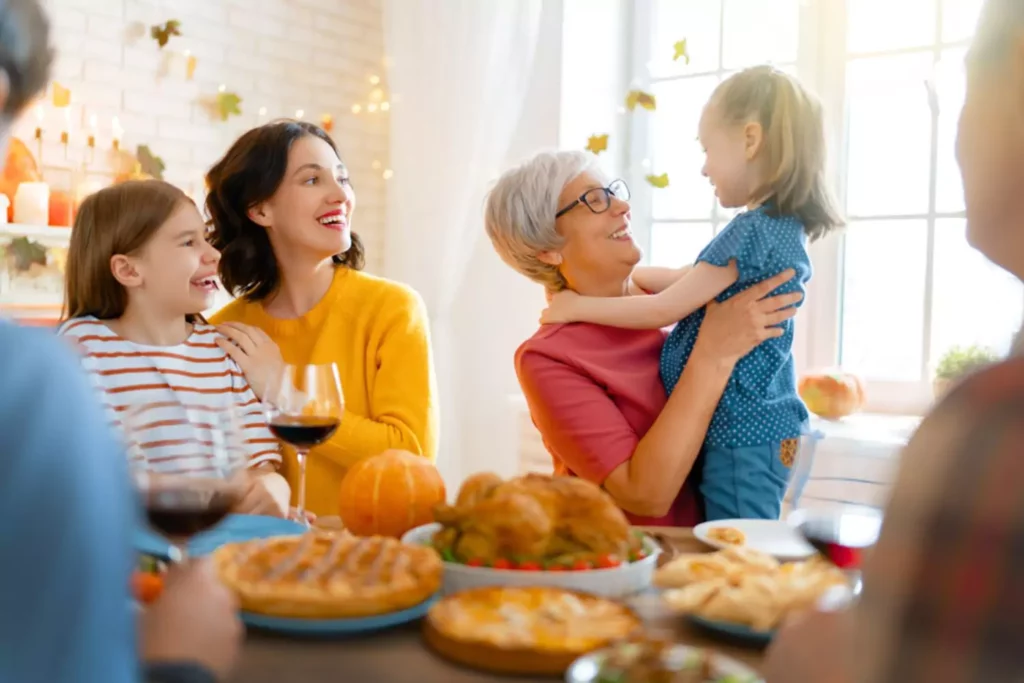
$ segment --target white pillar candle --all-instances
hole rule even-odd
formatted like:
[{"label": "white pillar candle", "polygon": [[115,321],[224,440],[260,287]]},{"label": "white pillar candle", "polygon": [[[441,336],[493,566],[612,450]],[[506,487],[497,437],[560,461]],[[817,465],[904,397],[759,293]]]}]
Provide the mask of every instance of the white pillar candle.
[{"label": "white pillar candle", "polygon": [[23,182],[17,188],[14,203],[14,219],[15,223],[27,225],[46,226],[49,222],[49,186],[44,182]]},{"label": "white pillar candle", "polygon": [[4,224],[8,223],[8,210],[10,205],[10,201],[8,197],[4,194],[0,193],[0,224]]}]

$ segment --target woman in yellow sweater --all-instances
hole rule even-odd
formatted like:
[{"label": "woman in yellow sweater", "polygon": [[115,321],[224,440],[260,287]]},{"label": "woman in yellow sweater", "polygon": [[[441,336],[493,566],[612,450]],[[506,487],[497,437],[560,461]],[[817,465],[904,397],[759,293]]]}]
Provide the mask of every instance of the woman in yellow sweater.
[{"label": "woman in yellow sweater", "polygon": [[[331,138],[319,126],[299,121],[276,121],[251,130],[241,136],[207,175],[207,211],[211,220],[211,243],[222,252],[219,271],[224,286],[238,298],[216,314],[212,320],[233,342],[223,342],[247,376],[256,393],[262,396],[268,377],[283,362],[295,364],[337,363],[343,387],[346,409],[339,429],[329,441],[311,451],[307,463],[306,509],[320,515],[337,515],[339,483],[353,463],[391,448],[401,448],[435,460],[438,435],[438,418],[426,312],[421,298],[407,286],[361,272],[365,256],[362,242],[350,229],[356,199],[348,173]],[[295,492],[297,483],[294,453],[288,453],[283,471]]]}]

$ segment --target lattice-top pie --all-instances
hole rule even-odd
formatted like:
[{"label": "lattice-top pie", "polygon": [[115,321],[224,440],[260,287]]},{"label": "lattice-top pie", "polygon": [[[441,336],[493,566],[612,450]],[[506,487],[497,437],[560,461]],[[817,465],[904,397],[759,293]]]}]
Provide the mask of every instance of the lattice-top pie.
[{"label": "lattice-top pie", "polygon": [[427,617],[430,626],[446,638],[464,643],[474,643],[505,649],[552,653],[584,653],[634,633],[642,625],[639,617],[624,605],[594,596],[554,588],[534,587],[486,587],[468,590],[446,597],[432,607]]},{"label": "lattice-top pie", "polygon": [[311,532],[303,535],[281,537],[224,545],[214,553],[214,561],[222,581],[238,595],[243,610],[273,616],[308,618],[344,618],[377,615],[406,609],[424,602],[441,587],[442,563],[436,552],[427,547],[406,545],[393,538],[352,536],[346,533]]}]

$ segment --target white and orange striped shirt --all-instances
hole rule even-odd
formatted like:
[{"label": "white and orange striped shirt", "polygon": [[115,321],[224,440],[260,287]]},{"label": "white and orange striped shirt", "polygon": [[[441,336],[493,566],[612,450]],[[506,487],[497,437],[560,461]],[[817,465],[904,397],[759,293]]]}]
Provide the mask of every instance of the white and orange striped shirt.
[{"label": "white and orange striped shirt", "polygon": [[114,426],[121,429],[126,411],[146,405],[144,416],[134,418],[131,443],[144,449],[150,470],[165,474],[184,474],[194,476],[216,476],[223,473],[222,464],[212,460],[212,449],[203,454],[203,447],[212,447],[212,427],[223,423],[224,414],[234,413],[237,441],[242,443],[250,467],[281,462],[278,442],[269,431],[259,401],[238,366],[214,341],[220,335],[213,326],[197,323],[188,339],[176,346],[150,346],[134,343],[121,337],[101,321],[91,316],[69,320],[61,326],[58,333],[74,341],[83,357],[83,365],[102,394],[103,401]]}]

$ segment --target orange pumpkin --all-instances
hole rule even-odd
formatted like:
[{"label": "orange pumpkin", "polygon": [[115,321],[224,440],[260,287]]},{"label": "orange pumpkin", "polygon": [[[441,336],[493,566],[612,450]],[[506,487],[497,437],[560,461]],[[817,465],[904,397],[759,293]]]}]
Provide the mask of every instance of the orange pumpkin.
[{"label": "orange pumpkin", "polygon": [[425,458],[406,451],[392,449],[357,463],[345,474],[340,489],[339,512],[345,527],[354,534],[362,536],[377,535],[399,537],[412,528],[432,522],[434,505],[445,501],[446,495],[444,483],[437,469]]},{"label": "orange pumpkin", "polygon": [[810,412],[826,419],[839,419],[859,411],[863,407],[865,400],[863,384],[859,377],[847,372],[836,371],[805,374],[799,381],[798,392]]}]

